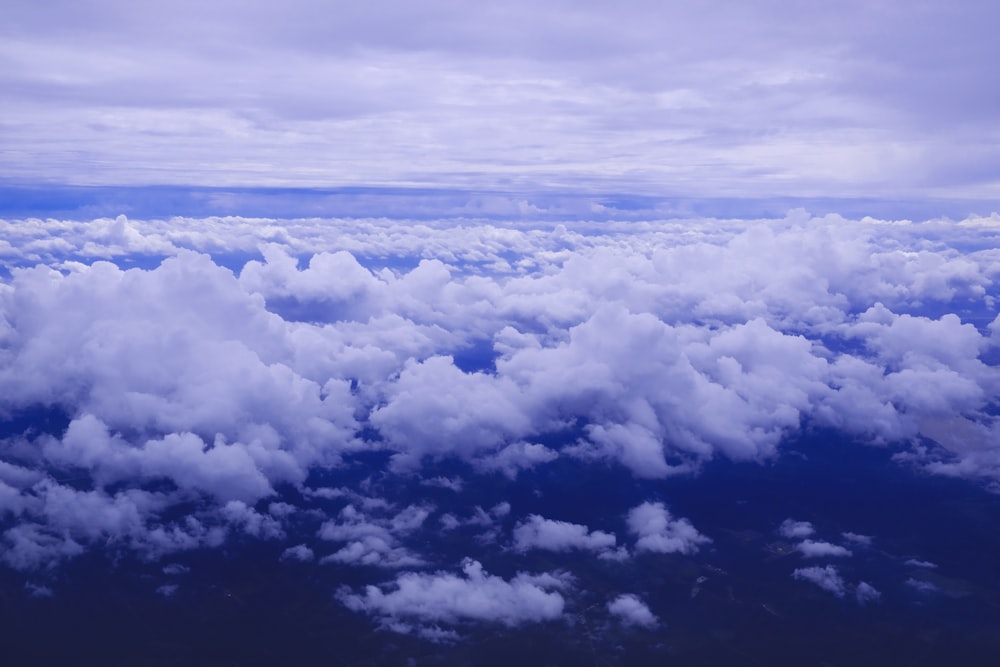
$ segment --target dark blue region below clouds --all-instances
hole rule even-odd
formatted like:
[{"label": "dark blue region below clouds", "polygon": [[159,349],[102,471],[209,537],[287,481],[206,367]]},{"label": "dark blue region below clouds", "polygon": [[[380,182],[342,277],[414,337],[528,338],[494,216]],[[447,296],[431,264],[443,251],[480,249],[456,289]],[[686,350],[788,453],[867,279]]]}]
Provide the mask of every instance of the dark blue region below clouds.
[{"label": "dark blue region below clouds", "polygon": [[[467,624],[458,643],[441,645],[378,629],[369,618],[349,611],[334,598],[335,590],[393,579],[394,574],[371,567],[278,561],[287,544],[309,543],[320,557],[335,548],[316,539],[316,521],[293,523],[281,543],[235,538],[222,549],[181,553],[159,562],[143,562],[126,555],[87,554],[56,571],[26,575],[0,568],[0,651],[4,665],[401,665],[550,665],[554,667],[586,665],[872,665],[993,665],[1000,643],[1000,589],[995,574],[995,555],[1000,552],[1000,498],[966,482],[924,475],[892,462],[890,449],[864,446],[829,433],[815,432],[786,444],[784,456],[767,465],[712,461],[699,476],[641,482],[622,470],[562,459],[526,472],[514,483],[500,475],[478,475],[454,460],[427,466],[425,473],[466,479],[461,493],[421,485],[419,478],[386,475],[384,457],[364,453],[340,469],[318,473],[311,483],[357,487],[368,478],[395,504],[432,501],[442,511],[465,517],[473,507],[509,501],[513,512],[502,521],[505,531],[529,512],[625,534],[622,514],[638,502],[659,498],[714,540],[699,554],[639,554],[625,563],[600,561],[590,553],[513,552],[502,542],[476,542],[473,529],[425,530],[414,539],[433,569],[449,569],[466,555],[480,560],[488,571],[508,578],[516,571],[570,570],[577,579],[567,609],[573,620],[510,627]],[[875,604],[860,607],[849,594],[844,600],[790,576],[793,568],[821,564],[799,556],[776,527],[788,517],[813,523],[816,538],[843,544],[842,532],[873,536],[871,546],[851,545],[854,555],[836,563],[845,580],[873,584],[884,596]],[[656,630],[629,628],[607,622],[603,602],[622,592],[639,593],[663,622]],[[934,592],[922,592],[905,583],[909,577],[934,585]],[[910,558],[935,562],[938,568],[924,571],[906,563]],[[51,588],[52,597],[31,597],[25,585]],[[163,585],[178,586],[169,598],[154,592]],[[166,563],[183,565],[183,574],[164,573]],[[323,509],[330,513],[346,501],[329,499]],[[293,492],[282,499],[300,502]]]},{"label": "dark blue region below clouds", "polygon": [[323,217],[425,219],[451,218],[551,220],[627,220],[696,217],[737,218],[781,218],[791,209],[804,208],[816,215],[835,213],[848,217],[872,216],[881,218],[921,220],[938,217],[957,219],[1000,211],[1000,200],[791,197],[746,198],[734,197],[694,198],[672,193],[665,186],[664,194],[584,193],[540,189],[536,191],[469,190],[437,188],[371,187],[287,188],[164,186],[83,186],[48,184],[0,184],[0,216],[11,218],[58,218],[87,219],[125,214],[136,218],[230,216],[293,218]]}]

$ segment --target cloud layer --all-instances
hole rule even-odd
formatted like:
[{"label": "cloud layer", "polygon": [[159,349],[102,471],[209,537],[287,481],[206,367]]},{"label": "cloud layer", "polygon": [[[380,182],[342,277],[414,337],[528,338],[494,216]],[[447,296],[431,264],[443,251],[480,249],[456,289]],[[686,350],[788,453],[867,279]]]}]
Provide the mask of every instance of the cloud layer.
[{"label": "cloud layer", "polygon": [[[891,446],[899,464],[995,486],[1000,480],[996,442],[998,217],[904,222],[792,213],[780,220],[603,221],[572,224],[385,220],[129,219],[8,221],[0,299],[0,518],[4,565],[43,573],[93,550],[151,560],[248,539],[274,545],[274,559],[290,567],[344,568],[363,573],[337,595],[342,604],[391,630],[438,641],[456,641],[468,625],[598,621],[604,627],[654,628],[671,623],[647,591],[610,590],[597,600],[561,563],[612,573],[639,558],[707,560],[725,536],[670,498],[668,480],[693,477],[717,460],[753,466],[779,459],[791,437],[832,431],[858,446]],[[792,577],[870,606],[883,594],[868,582],[850,583],[828,559],[854,564],[875,538],[809,520],[768,518],[798,551]],[[642,492],[594,516],[517,487],[518,479],[566,463],[629,477]],[[710,590],[717,568],[700,577],[691,594]],[[481,493],[484,482],[510,490],[502,497]],[[163,596],[183,594],[183,583],[167,580]],[[488,561],[484,545],[511,560]]]},{"label": "cloud layer", "polygon": [[508,2],[502,10],[446,0],[407,3],[374,2],[348,9],[298,0],[277,11],[267,2],[168,3],[157,0],[139,10],[115,2],[59,3],[43,11],[28,2],[14,2],[0,33],[0,84],[6,92],[0,177],[32,182],[323,186],[389,184],[489,186],[564,186],[706,195],[971,196],[995,198],[997,104],[988,84],[999,52],[989,28],[998,21],[994,2],[961,3],[844,2],[836,10],[726,1],[703,7],[633,0],[610,8],[599,4]]},{"label": "cloud layer", "polygon": [[[41,406],[63,412],[71,419],[65,431],[7,441],[11,457],[0,497],[8,514],[63,527],[67,546],[103,534],[131,540],[153,513],[186,497],[253,503],[275,495],[278,484],[302,485],[315,467],[336,466],[344,454],[373,448],[391,452],[395,470],[416,471],[423,461],[457,458],[510,475],[561,456],[612,461],[647,479],[689,473],[717,455],[737,460],[768,459],[806,420],[874,442],[914,442],[909,458],[940,474],[997,478],[999,468],[990,436],[996,427],[989,411],[998,376],[982,357],[993,348],[994,219],[904,225],[793,215],[782,221],[637,224],[610,228],[597,237],[564,228],[407,226],[395,221],[273,222],[236,219],[162,223],[13,221],[8,263],[44,262],[15,270],[1,295],[5,360],[0,372],[4,411],[12,415]],[[109,518],[103,523],[63,516],[58,494],[82,494],[48,477],[57,470],[78,471],[94,481],[85,498]],[[676,542],[681,552],[696,546],[667,515],[658,533],[638,516],[630,518],[641,549]],[[76,258],[125,255],[168,254],[156,268],[125,270],[109,262],[80,263]],[[520,548],[549,544],[559,525],[527,522],[518,535]],[[255,246],[263,255],[228,270],[204,252],[251,252]],[[412,269],[367,268],[373,256],[424,257]],[[567,525],[562,545],[595,545],[605,534]],[[110,491],[125,480],[168,481],[171,491]],[[209,529],[173,527],[178,540],[211,540]],[[945,234],[982,246],[962,253],[945,243]],[[573,434],[558,451],[539,439]],[[480,349],[474,368],[458,363],[469,349]],[[302,264],[297,256],[308,242],[316,251]],[[807,536],[805,525],[788,525],[789,536]],[[934,314],[949,305],[968,315]]]}]

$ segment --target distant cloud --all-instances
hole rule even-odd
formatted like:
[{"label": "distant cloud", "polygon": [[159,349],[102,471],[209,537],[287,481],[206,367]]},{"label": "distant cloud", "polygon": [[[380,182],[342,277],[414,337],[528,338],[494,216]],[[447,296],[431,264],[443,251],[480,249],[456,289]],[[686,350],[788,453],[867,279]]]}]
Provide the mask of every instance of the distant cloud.
[{"label": "distant cloud", "polygon": [[318,535],[322,539],[346,544],[337,551],[322,558],[320,562],[337,562],[346,564],[365,565],[386,568],[400,568],[424,565],[423,559],[400,544],[400,540],[421,527],[431,512],[428,508],[415,505],[407,506],[393,515],[374,516],[361,512],[353,505],[348,505],[341,511],[336,519],[325,522],[321,527]]},{"label": "distant cloud", "polygon": [[830,565],[822,567],[818,566],[799,568],[794,571],[792,576],[796,579],[810,582],[840,598],[844,597],[847,589],[847,585],[839,573],[836,567]]},{"label": "distant cloud", "polygon": [[630,532],[636,536],[635,550],[657,553],[675,553],[692,554],[697,552],[701,546],[710,543],[710,539],[698,532],[688,520],[683,518],[674,519],[663,503],[646,502],[629,511],[627,521]]},{"label": "distant cloud", "polygon": [[792,519],[785,519],[779,528],[779,533],[784,537],[791,539],[797,539],[810,536],[814,534],[815,530],[811,522],[805,521],[796,521]]},{"label": "distant cloud", "polygon": [[597,552],[613,551],[616,547],[616,538],[614,534],[602,531],[590,531],[587,526],[544,518],[538,515],[532,515],[515,527],[513,533],[515,549],[522,551],[537,549],[560,552],[576,549]]},{"label": "distant cloud", "polygon": [[[50,432],[25,430],[7,437],[0,469],[0,560],[22,569],[52,566],[92,548],[113,548],[151,558],[224,543],[236,535],[281,541],[303,517],[301,503],[330,512],[315,530],[335,547],[318,560],[402,568],[429,562],[409,541],[429,526],[468,531],[474,539],[516,540],[499,516],[484,505],[435,509],[421,500],[396,503],[358,488],[314,485],[310,476],[364,452],[390,457],[388,474],[467,494],[476,476],[517,479],[553,464],[614,465],[641,479],[688,475],[718,457],[751,464],[781,456],[781,445],[807,422],[865,442],[898,443],[897,459],[937,474],[998,481],[995,432],[1000,427],[987,411],[996,376],[983,355],[994,343],[991,243],[1000,217],[912,222],[821,217],[795,209],[779,220],[672,219],[631,222],[496,220],[317,219],[9,220],[0,262],[9,272],[0,291],[0,412],[8,416],[40,408],[69,421]],[[628,514],[635,550],[692,553],[708,541],[688,520],[671,516],[664,505],[647,503]],[[811,523],[789,517],[778,531],[811,555],[838,555],[869,537],[844,532],[844,547],[817,539]],[[393,520],[409,506],[424,520],[411,529]],[[618,546],[595,553],[617,560],[628,553]],[[538,524],[537,544],[552,544],[546,525]],[[583,525],[578,545],[602,537]],[[532,524],[517,515],[525,549]],[[64,483],[70,470],[86,484]]]},{"label": "distant cloud", "polygon": [[307,562],[312,561],[315,557],[313,550],[304,544],[300,544],[288,548],[283,551],[280,557],[281,561],[290,561]]},{"label": "distant cloud", "polygon": [[166,584],[159,586],[156,590],[157,593],[162,596],[168,598],[174,597],[179,589],[180,588],[178,584]]},{"label": "distant cloud", "polygon": [[[174,5],[157,0],[136,9],[101,4],[61,20],[30,5],[10,10],[10,27],[3,30],[4,60],[16,64],[0,78],[8,99],[0,121],[19,130],[6,139],[10,153],[0,177],[45,183],[180,184],[321,186],[390,184],[447,185],[457,181],[477,191],[501,184],[565,183],[574,189],[659,192],[668,181],[684,192],[751,196],[824,193],[839,197],[928,198],[945,195],[993,196],[990,178],[997,155],[991,132],[998,105],[983,87],[999,54],[988,28],[999,19],[993,3],[922,5],[919,12],[900,0],[793,9],[754,2],[724,13],[702,4],[670,8],[647,2],[542,5],[510,0],[501,12],[489,5],[429,1],[404,7],[377,1],[345,11],[297,0],[280,13],[269,3],[253,0],[237,12],[227,3]],[[480,198],[468,209],[531,215],[532,205],[521,198]],[[927,67],[924,52],[931,42],[937,50],[933,68]]]},{"label": "distant cloud", "polygon": [[486,529],[493,529],[501,519],[509,514],[511,510],[510,503],[502,502],[487,510],[479,506],[474,507],[471,516],[460,518],[451,513],[444,513],[439,519],[442,527],[448,530],[469,526]]},{"label": "distant cloud", "polygon": [[565,601],[559,591],[568,585],[563,577],[548,574],[532,575],[521,573],[508,580],[486,573],[478,561],[467,559],[462,563],[462,575],[440,572],[425,574],[408,572],[400,574],[393,583],[383,587],[368,586],[361,595],[343,587],[337,597],[348,608],[382,618],[387,628],[408,631],[416,624],[424,626],[437,623],[454,624],[473,621],[495,623],[511,626],[554,619],[562,617]]},{"label": "distant cloud", "polygon": [[451,490],[457,493],[461,493],[464,483],[462,479],[457,477],[450,478],[442,476],[438,476],[432,478],[423,480],[422,484],[426,486],[435,487]]},{"label": "distant cloud", "polygon": [[855,596],[858,604],[865,606],[880,601],[882,596],[881,592],[880,592],[871,585],[863,581],[858,583],[855,589]]},{"label": "distant cloud", "polygon": [[935,584],[929,581],[911,577],[906,579],[905,585],[919,593],[936,593],[940,592],[940,588]]},{"label": "distant cloud", "polygon": [[871,536],[849,532],[843,532],[842,536],[849,541],[860,546],[871,546],[875,539]]},{"label": "distant cloud", "polygon": [[49,598],[54,596],[54,592],[52,588],[44,585],[34,583],[29,581],[30,582],[25,582],[24,588],[28,595],[34,598]]},{"label": "distant cloud", "polygon": [[610,613],[618,617],[623,624],[649,628],[653,628],[659,625],[659,621],[646,604],[635,595],[631,594],[623,594],[610,601],[607,606]]},{"label": "distant cloud", "polygon": [[806,539],[795,546],[806,558],[831,557],[847,557],[853,555],[850,550],[842,546],[822,541],[817,541]]}]

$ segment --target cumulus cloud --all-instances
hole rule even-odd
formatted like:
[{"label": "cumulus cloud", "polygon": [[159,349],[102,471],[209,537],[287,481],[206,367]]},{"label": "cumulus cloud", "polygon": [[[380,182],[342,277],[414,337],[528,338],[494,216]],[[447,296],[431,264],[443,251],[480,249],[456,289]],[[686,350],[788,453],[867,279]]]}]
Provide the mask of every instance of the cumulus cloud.
[{"label": "cumulus cloud", "polygon": [[541,444],[522,442],[515,442],[505,447],[494,454],[481,457],[476,462],[476,467],[484,471],[500,471],[510,478],[515,479],[521,470],[529,469],[554,460],[560,456],[557,452]]},{"label": "cumulus cloud", "polygon": [[647,628],[653,628],[659,625],[659,621],[646,604],[635,595],[631,594],[623,594],[608,603],[607,607],[609,612],[620,619],[623,624]]},{"label": "cumulus cloud", "polygon": [[432,510],[424,506],[410,505],[393,514],[384,510],[378,515],[365,513],[357,509],[352,503],[341,510],[337,518],[326,522],[321,526],[318,535],[322,539],[346,544],[337,551],[322,558],[320,562],[337,562],[346,564],[365,565],[386,568],[398,568],[423,565],[423,559],[400,544],[401,540],[421,527]]},{"label": "cumulus cloud", "polygon": [[513,530],[514,548],[520,551],[537,549],[560,552],[576,549],[601,553],[614,553],[617,540],[614,534],[603,531],[591,531],[587,526],[563,521],[547,519],[538,515],[531,515],[519,524]]},{"label": "cumulus cloud", "polygon": [[850,550],[842,546],[823,541],[819,541],[806,539],[796,545],[796,548],[807,558],[830,557],[846,557],[854,554]]},{"label": "cumulus cloud", "polygon": [[805,521],[796,521],[790,518],[783,521],[779,529],[779,533],[783,536],[790,539],[797,539],[807,537],[813,535],[815,530],[811,522]]},{"label": "cumulus cloud", "polygon": [[239,527],[242,531],[254,537],[265,539],[279,539],[285,536],[280,520],[272,516],[260,513],[240,501],[231,501],[221,508],[221,514],[232,524]]},{"label": "cumulus cloud", "polygon": [[280,557],[280,560],[285,561],[291,560],[301,562],[307,562],[312,561],[315,557],[313,550],[304,544],[300,544],[288,548],[283,551]]},{"label": "cumulus cloud", "polygon": [[[568,586],[565,576],[548,574],[534,575],[519,573],[509,580],[485,572],[479,562],[467,558],[463,563],[461,576],[446,572],[426,573],[403,572],[390,584],[381,587],[369,586],[360,594],[343,587],[338,593],[338,599],[350,609],[381,618],[389,629],[413,627],[407,623],[423,625],[475,622],[497,623],[509,626],[559,619],[563,613],[565,601],[559,591]],[[399,620],[403,625],[393,626]]]},{"label": "cumulus cloud", "polygon": [[825,566],[815,566],[795,569],[792,576],[796,579],[810,582],[839,598],[844,597],[847,589],[847,585],[839,573],[836,567],[829,565]]},{"label": "cumulus cloud", "polygon": [[60,561],[83,553],[84,547],[69,536],[53,534],[37,524],[19,524],[6,530],[3,535],[5,549],[0,558],[8,565],[17,569],[30,569],[43,567],[54,568]]},{"label": "cumulus cloud", "polygon": [[[896,442],[902,460],[938,474],[1000,481],[1000,457],[990,399],[1000,388],[1000,378],[987,360],[995,344],[996,216],[959,222],[859,220],[794,211],[778,220],[577,221],[558,227],[528,219],[484,221],[321,219],[14,220],[0,260],[8,271],[0,289],[0,415],[13,420],[33,409],[55,414],[59,427],[21,431],[4,438],[0,468],[0,510],[6,561],[25,567],[66,559],[96,544],[136,550],[148,557],[220,543],[232,535],[276,540],[295,513],[281,509],[291,488],[311,501],[340,492],[359,515],[331,517],[326,532],[339,548],[325,559],[416,564],[406,530],[391,523],[408,501],[388,511],[349,489],[310,489],[306,480],[364,450],[392,456],[390,475],[424,474],[424,467],[460,460],[468,474],[516,476],[565,458],[621,466],[640,479],[690,474],[715,457],[752,462],[780,456],[783,443],[807,422],[867,442]],[[629,514],[637,549],[690,553],[708,542],[688,521],[642,505]],[[496,520],[481,508],[445,512],[439,525],[453,528]],[[419,477],[426,482],[465,495],[471,482],[452,470]],[[788,519],[778,531],[796,542],[813,536],[811,523]],[[659,527],[635,528],[632,515],[658,516]],[[86,482],[75,487],[54,481],[75,476]],[[122,268],[138,256],[144,268]]]},{"label": "cumulus cloud", "polygon": [[865,606],[874,603],[876,603],[881,600],[882,594],[871,585],[863,581],[858,583],[855,589],[855,596],[858,604]]},{"label": "cumulus cloud", "polygon": [[657,502],[646,502],[629,511],[627,518],[628,529],[636,538],[635,550],[657,553],[675,553],[692,554],[697,552],[701,546],[710,543],[710,539],[698,532],[688,520],[683,518],[674,519],[663,503]]}]

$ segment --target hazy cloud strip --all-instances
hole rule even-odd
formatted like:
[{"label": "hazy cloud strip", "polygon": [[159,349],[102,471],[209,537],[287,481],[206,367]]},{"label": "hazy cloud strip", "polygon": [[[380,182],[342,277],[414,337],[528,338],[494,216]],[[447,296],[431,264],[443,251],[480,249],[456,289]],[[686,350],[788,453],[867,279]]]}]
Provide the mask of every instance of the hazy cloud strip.
[{"label": "hazy cloud strip", "polygon": [[1000,58],[994,33],[1000,10],[994,2],[844,2],[831,5],[720,1],[699,4],[634,0],[616,4],[512,1],[496,6],[440,0],[407,3],[239,2],[15,2],[6,4],[0,34],[0,179],[89,184],[283,185],[408,184],[486,187],[521,185],[711,196],[738,195],[905,196],[996,197],[998,151],[994,65]]}]

